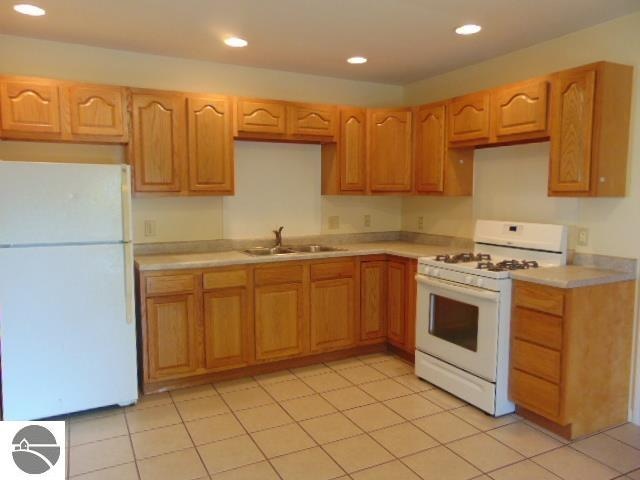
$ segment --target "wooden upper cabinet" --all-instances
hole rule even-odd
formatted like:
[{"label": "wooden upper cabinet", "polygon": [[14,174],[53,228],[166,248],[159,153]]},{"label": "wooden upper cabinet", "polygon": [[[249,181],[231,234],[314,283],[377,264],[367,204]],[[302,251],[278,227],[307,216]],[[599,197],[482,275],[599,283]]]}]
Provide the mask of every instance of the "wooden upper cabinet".
[{"label": "wooden upper cabinet", "polygon": [[135,188],[137,192],[180,192],[183,188],[187,163],[185,98],[178,94],[171,94],[133,93],[132,98],[132,140],[130,148],[134,170]]},{"label": "wooden upper cabinet", "polygon": [[0,91],[1,125],[3,131],[22,133],[35,133],[58,134],[62,132],[61,125],[60,88],[56,82],[44,80],[0,80]]},{"label": "wooden upper cabinet", "polygon": [[582,196],[624,196],[626,189],[630,113],[633,67],[605,62],[593,64],[554,74],[552,87],[551,148],[549,195]]},{"label": "wooden upper cabinet", "polygon": [[196,305],[196,299],[194,294],[177,295],[148,298],[146,302],[146,328],[148,367],[148,374],[149,380],[169,379],[191,374],[197,371],[198,363],[196,332],[198,317]]},{"label": "wooden upper cabinet", "polygon": [[415,117],[416,124],[415,147],[415,179],[416,191],[423,193],[444,192],[444,168],[446,153],[446,108],[444,104],[422,106],[418,108]]},{"label": "wooden upper cabinet", "polygon": [[234,156],[232,112],[232,101],[227,97],[188,97],[187,102],[189,167],[189,189],[194,192],[207,192],[221,194],[234,194]]},{"label": "wooden upper cabinet", "polygon": [[83,85],[73,85],[68,88],[70,111],[70,126],[72,134],[79,135],[122,137],[128,133],[128,126],[126,118],[126,94],[123,88],[118,87]]},{"label": "wooden upper cabinet", "polygon": [[366,189],[366,111],[363,109],[349,108],[341,109],[340,116],[340,129],[338,139],[338,150],[340,185],[341,191],[354,192],[364,192]]},{"label": "wooden upper cabinet", "polygon": [[591,167],[591,156],[596,74],[595,70],[561,72],[555,86],[554,102],[553,137],[550,170],[550,186],[552,191],[586,192],[590,191]]},{"label": "wooden upper cabinet", "polygon": [[335,137],[338,120],[338,114],[336,106],[326,105],[302,104],[289,104],[287,114],[289,122],[288,132],[292,135],[297,136],[324,137],[331,139]]},{"label": "wooden upper cabinet", "polygon": [[537,134],[544,137],[547,133],[548,99],[548,81],[545,79],[522,82],[517,84],[496,89],[493,93],[493,133],[498,139],[514,135]]},{"label": "wooden upper cabinet", "polygon": [[237,129],[241,137],[241,133],[273,134],[284,135],[287,133],[287,104],[281,101],[255,100],[239,98],[236,103]]},{"label": "wooden upper cabinet", "polygon": [[360,341],[364,342],[369,340],[382,339],[386,337],[387,297],[387,261],[366,261],[361,263],[360,280]]},{"label": "wooden upper cabinet", "polygon": [[369,146],[368,150],[369,172],[369,187],[372,192],[382,192],[395,193],[410,192],[412,188],[413,169],[412,140],[412,112],[407,109],[398,110],[386,109],[374,109],[368,111]]},{"label": "wooden upper cabinet", "polygon": [[491,97],[490,92],[480,92],[455,98],[449,101],[448,118],[448,134],[450,142],[483,143],[489,140],[490,134],[490,111]]}]

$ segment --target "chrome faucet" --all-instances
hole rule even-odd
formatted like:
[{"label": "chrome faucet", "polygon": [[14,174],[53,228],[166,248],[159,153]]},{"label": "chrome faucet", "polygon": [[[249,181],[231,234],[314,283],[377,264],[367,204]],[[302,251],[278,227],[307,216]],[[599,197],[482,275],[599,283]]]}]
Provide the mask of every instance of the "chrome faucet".
[{"label": "chrome faucet", "polygon": [[280,226],[277,230],[273,230],[273,234],[274,233],[276,238],[275,241],[276,242],[275,246],[277,247],[281,247],[282,245],[282,232],[284,228],[284,226]]}]

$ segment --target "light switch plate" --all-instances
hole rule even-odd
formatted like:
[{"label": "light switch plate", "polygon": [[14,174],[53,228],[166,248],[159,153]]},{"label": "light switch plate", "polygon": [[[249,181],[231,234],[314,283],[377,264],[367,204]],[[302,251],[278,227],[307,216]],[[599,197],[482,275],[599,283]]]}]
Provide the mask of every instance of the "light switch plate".
[{"label": "light switch plate", "polygon": [[370,227],[371,225],[371,216],[370,214],[366,214],[365,216],[364,214],[364,227]]},{"label": "light switch plate", "polygon": [[418,230],[422,231],[424,228],[424,218],[423,216],[419,216],[417,220],[417,226]]}]

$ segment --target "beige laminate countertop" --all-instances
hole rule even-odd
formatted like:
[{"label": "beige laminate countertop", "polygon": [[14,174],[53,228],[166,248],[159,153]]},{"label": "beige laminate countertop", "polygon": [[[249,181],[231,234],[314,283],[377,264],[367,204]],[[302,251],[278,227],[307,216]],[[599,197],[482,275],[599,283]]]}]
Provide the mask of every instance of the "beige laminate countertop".
[{"label": "beige laminate countertop", "polygon": [[568,265],[557,267],[548,267],[536,269],[521,270],[512,272],[512,279],[517,280],[524,281],[561,288],[574,288],[604,284],[630,280],[635,280],[635,274],[627,272],[575,265]]},{"label": "beige laminate countertop", "polygon": [[462,249],[457,247],[417,244],[408,242],[373,242],[369,243],[341,244],[335,246],[344,250],[340,251],[305,254],[298,254],[256,257],[237,251],[229,251],[191,254],[157,255],[144,255],[136,256],[135,261],[140,271],[150,271],[216,267],[221,266],[278,262],[366,255],[387,254],[411,258],[458,252]]}]

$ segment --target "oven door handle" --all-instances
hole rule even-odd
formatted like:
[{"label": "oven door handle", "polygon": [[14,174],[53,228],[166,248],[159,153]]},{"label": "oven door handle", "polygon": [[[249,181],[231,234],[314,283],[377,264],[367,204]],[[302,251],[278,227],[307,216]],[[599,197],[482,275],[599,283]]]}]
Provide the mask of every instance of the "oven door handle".
[{"label": "oven door handle", "polygon": [[445,288],[452,291],[463,294],[472,296],[476,298],[497,302],[499,298],[499,293],[493,291],[480,289],[470,286],[464,286],[442,279],[435,280],[420,274],[416,274],[415,278],[418,283],[433,287]]}]

